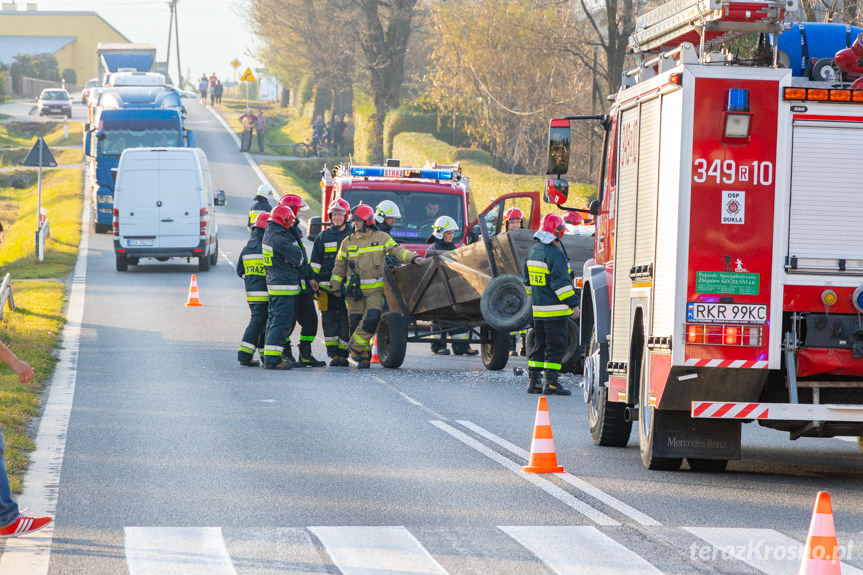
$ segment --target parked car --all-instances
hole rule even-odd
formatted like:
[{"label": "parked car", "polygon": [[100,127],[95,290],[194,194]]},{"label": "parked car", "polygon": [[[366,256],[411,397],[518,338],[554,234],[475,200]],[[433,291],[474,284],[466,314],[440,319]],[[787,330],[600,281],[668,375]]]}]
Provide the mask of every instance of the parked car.
[{"label": "parked car", "polygon": [[56,114],[65,116],[71,119],[72,111],[71,99],[66,89],[44,89],[37,100],[37,107],[39,116]]},{"label": "parked car", "polygon": [[88,81],[85,85],[82,91],[81,98],[81,103],[87,105],[88,97],[92,88],[98,87],[99,83],[98,79],[94,78]]}]

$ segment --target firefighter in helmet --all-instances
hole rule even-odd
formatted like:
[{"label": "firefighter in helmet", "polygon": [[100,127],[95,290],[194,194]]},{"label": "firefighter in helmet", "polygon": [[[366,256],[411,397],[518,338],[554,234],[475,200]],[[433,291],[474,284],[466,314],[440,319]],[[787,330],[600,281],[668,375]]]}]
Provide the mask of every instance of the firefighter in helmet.
[{"label": "firefighter in helmet", "polygon": [[330,279],[341,242],[353,232],[353,227],[348,221],[350,206],[345,199],[336,199],[329,205],[328,210],[331,225],[317,236],[313,245],[310,263],[319,287],[318,300],[327,353],[330,359],[330,366],[348,366],[348,355],[347,348],[349,335],[349,321],[344,297],[340,297],[330,292]]},{"label": "firefighter in helmet", "polygon": [[[512,207],[505,211],[503,219],[503,227],[504,231],[523,228],[524,222],[524,214],[518,207]],[[526,356],[526,336],[527,330],[524,329],[516,332],[511,332],[510,337],[510,355],[514,357],[519,355]],[[521,352],[518,351],[518,344],[519,336],[521,341]]]},{"label": "firefighter in helmet", "polygon": [[397,204],[391,200],[383,200],[375,207],[375,219],[374,228],[387,233],[391,233],[396,219],[401,219],[401,213]]},{"label": "firefighter in helmet", "polygon": [[[534,234],[535,243],[529,251],[523,267],[524,282],[532,303],[534,336],[531,347],[528,351],[529,375],[528,393],[542,393],[548,395],[570,395],[571,391],[562,387],[559,382],[559,377],[562,361],[568,346],[568,322],[578,301],[569,271],[569,264],[559,241],[565,232],[565,225],[562,218],[555,214],[548,214],[541,219],[540,230]],[[543,371],[545,376],[544,385],[542,379]]]},{"label": "firefighter in helmet", "polygon": [[270,217],[268,211],[258,215],[250,234],[250,238],[242,250],[237,263],[236,272],[245,281],[246,299],[250,309],[251,316],[238,351],[238,360],[241,366],[255,367],[261,364],[253,358],[256,348],[263,361],[264,345],[264,338],[266,330],[269,298],[267,288],[266,275],[262,252],[262,239]]},{"label": "firefighter in helmet", "polygon": [[[433,244],[426,253],[427,258],[437,253],[449,251],[456,249],[453,239],[455,234],[459,229],[457,222],[451,216],[439,216],[432,226],[432,235],[427,239],[427,243]],[[469,331],[451,331],[450,334],[453,340],[452,351],[455,355],[464,355],[473,356],[479,354],[477,350],[471,348],[469,344]],[[446,334],[441,332],[440,341],[436,341],[431,344],[431,351],[438,355],[450,355],[446,343]],[[440,322],[434,321],[432,330],[442,331],[452,326],[446,322]]]},{"label": "firefighter in helmet", "polygon": [[370,368],[372,338],[376,332],[381,315],[385,268],[385,257],[388,253],[401,263],[414,263],[422,259],[419,255],[402,247],[386,233],[374,229],[374,210],[369,206],[361,204],[354,208],[352,216],[355,229],[341,244],[330,280],[330,293],[341,298],[343,285],[346,293],[351,335],[348,346],[350,356],[360,368]]},{"label": "firefighter in helmet", "polygon": [[326,363],[318,360],[312,355],[311,346],[318,331],[318,317],[314,302],[315,294],[318,290],[318,285],[308,259],[305,247],[303,243],[303,235],[299,225],[299,212],[310,208],[301,197],[294,194],[288,194],[279,199],[279,205],[289,207],[293,212],[295,217],[288,231],[288,237],[297,247],[301,251],[302,261],[299,266],[300,282],[300,293],[296,296],[295,315],[295,322],[291,323],[285,334],[285,348],[289,359],[293,360],[290,348],[290,337],[297,322],[300,326],[300,341],[298,345],[298,359],[294,362],[294,367],[324,367]]},{"label": "firefighter in helmet", "polygon": [[262,240],[262,249],[263,261],[266,272],[267,289],[269,296],[269,305],[265,341],[264,368],[285,370],[293,367],[294,363],[283,358],[285,334],[294,322],[296,296],[300,293],[300,269],[304,255],[289,236],[289,230],[295,218],[293,210],[289,207],[280,205],[273,209]]},{"label": "firefighter in helmet", "polygon": [[252,206],[249,211],[249,220],[248,225],[250,229],[254,227],[257,217],[262,213],[269,213],[272,209],[270,199],[274,197],[274,193],[271,187],[267,184],[261,184],[258,188],[254,197]]}]

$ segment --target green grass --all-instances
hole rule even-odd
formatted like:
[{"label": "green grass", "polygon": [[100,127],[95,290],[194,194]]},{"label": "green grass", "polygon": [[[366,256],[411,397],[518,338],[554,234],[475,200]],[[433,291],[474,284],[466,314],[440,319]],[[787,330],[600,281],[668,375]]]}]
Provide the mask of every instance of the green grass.
[{"label": "green grass", "polygon": [[[297,118],[296,112],[290,108],[280,108],[276,103],[264,102],[249,102],[250,106],[255,113],[260,107],[268,119],[268,126],[264,136],[265,144],[264,154],[271,155],[292,155],[291,146],[295,143],[303,141],[304,134],[309,132],[309,128],[302,132],[297,129],[300,122],[294,122]],[[242,126],[239,118],[246,109],[245,100],[233,100],[223,99],[222,104],[216,106],[232,130],[239,136],[242,132]],[[251,149],[258,150],[257,135]]]},{"label": "green grass", "polygon": [[9,271],[15,279],[50,278],[65,277],[74,266],[80,235],[80,216],[82,209],[82,175],[79,169],[53,170],[43,173],[43,207],[47,209],[51,235],[46,241],[44,262],[40,262],[36,259],[34,234],[36,225],[37,195],[34,175],[28,174],[31,185],[23,190],[11,187],[0,187],[0,221],[4,228],[0,258],[0,277]]},{"label": "green grass", "polygon": [[337,160],[322,158],[311,158],[309,159],[282,161],[267,161],[259,163],[261,168],[280,194],[295,194],[303,197],[310,206],[310,210],[304,214],[307,218],[321,214],[321,207],[320,170],[325,164],[331,168]]},{"label": "green grass", "polygon": [[35,447],[29,434],[31,421],[38,413],[43,384],[50,376],[57,360],[53,352],[58,346],[57,339],[65,320],[62,313],[65,302],[65,283],[53,281],[13,282],[13,291],[16,307],[14,312],[5,312],[3,322],[0,326],[0,336],[19,358],[29,363],[35,370],[36,376],[32,382],[23,385],[8,366],[0,363],[0,422],[6,441],[6,463],[12,490],[20,494],[22,478],[29,464],[28,454]]},{"label": "green grass", "polygon": [[[20,165],[29,153],[30,148],[16,148],[18,149],[0,150],[0,166],[5,167],[12,167]],[[66,165],[80,163],[82,160],[82,151],[79,149],[70,150],[64,149],[54,149],[52,153],[58,165]]]},{"label": "green grass", "polygon": [[71,145],[80,146],[82,141],[83,124],[79,122],[68,122],[69,138],[64,138],[63,122],[36,120],[29,121],[15,121],[0,124],[0,147],[22,147],[31,148],[37,136],[43,136],[49,146]]}]

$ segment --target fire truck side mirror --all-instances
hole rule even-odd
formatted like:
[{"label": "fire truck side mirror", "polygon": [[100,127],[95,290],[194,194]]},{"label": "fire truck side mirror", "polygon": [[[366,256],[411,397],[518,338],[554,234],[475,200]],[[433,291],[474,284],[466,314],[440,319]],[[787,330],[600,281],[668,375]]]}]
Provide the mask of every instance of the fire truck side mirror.
[{"label": "fire truck side mirror", "polygon": [[321,232],[323,227],[322,220],[320,216],[315,216],[310,219],[308,224],[307,235],[309,241],[314,241]]},{"label": "fire truck side mirror", "polygon": [[589,214],[595,217],[599,214],[600,206],[600,202],[595,199],[591,201],[591,202],[588,209]]},{"label": "fire truck side mirror", "polygon": [[552,119],[550,123],[549,134],[548,159],[547,175],[553,175],[560,176],[566,174],[568,170],[570,151],[570,120],[560,119]]},{"label": "fire truck side mirror", "polygon": [[544,202],[559,205],[563,204],[567,201],[568,195],[569,185],[567,180],[558,178],[547,178],[544,194]]}]

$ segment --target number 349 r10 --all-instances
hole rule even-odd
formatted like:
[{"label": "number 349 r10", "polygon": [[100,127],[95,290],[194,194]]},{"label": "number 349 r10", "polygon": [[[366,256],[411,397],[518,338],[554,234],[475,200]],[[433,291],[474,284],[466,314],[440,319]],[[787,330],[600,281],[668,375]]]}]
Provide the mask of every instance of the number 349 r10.
[{"label": "number 349 r10", "polygon": [[747,323],[766,323],[767,315],[767,306],[763,304],[740,304],[718,303],[705,303],[696,302],[687,304],[687,322],[724,322]]}]

